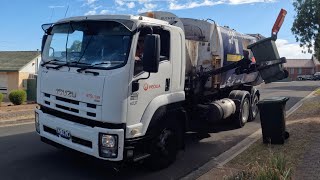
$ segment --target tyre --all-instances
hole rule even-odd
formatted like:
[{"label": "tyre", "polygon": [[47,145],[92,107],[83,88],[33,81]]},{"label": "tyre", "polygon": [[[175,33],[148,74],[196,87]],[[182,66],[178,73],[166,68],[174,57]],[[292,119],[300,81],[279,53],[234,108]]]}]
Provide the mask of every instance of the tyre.
[{"label": "tyre", "polygon": [[177,118],[175,113],[173,114],[162,114],[158,122],[162,122],[156,126],[158,130],[150,145],[150,154],[151,156],[147,159],[145,163],[150,170],[157,170],[162,169],[167,167],[175,161],[178,152],[184,144],[183,142],[184,134],[184,124]]},{"label": "tyre", "polygon": [[157,170],[165,168],[175,161],[178,150],[178,138],[176,130],[173,129],[175,128],[164,128],[160,133],[154,140],[152,144],[151,156],[147,161],[146,165],[147,165],[149,169],[153,170]]},{"label": "tyre", "polygon": [[229,98],[235,101],[236,103],[236,112],[232,117],[232,119],[237,127],[241,128],[242,127],[248,122],[250,114],[250,96],[249,92],[245,91],[235,90],[229,94]]},{"label": "tyre", "polygon": [[251,101],[250,112],[249,121],[254,121],[256,118],[259,112],[259,110],[257,104],[259,101],[260,100],[259,91],[257,91],[254,89],[253,88],[252,93]]}]

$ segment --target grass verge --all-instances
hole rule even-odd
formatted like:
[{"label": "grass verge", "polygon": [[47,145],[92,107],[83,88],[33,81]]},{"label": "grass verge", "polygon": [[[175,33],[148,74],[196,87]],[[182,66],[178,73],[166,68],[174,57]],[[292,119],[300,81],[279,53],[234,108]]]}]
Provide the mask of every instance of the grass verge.
[{"label": "grass verge", "polygon": [[[282,179],[290,179],[294,175],[295,169],[300,162],[304,154],[308,149],[314,138],[320,134],[320,96],[316,96],[305,102],[295,113],[293,113],[287,120],[287,130],[290,134],[290,137],[284,145],[267,145],[262,143],[262,140],[259,140],[242,153],[225,165],[226,168],[238,169],[237,173],[230,176],[226,179]],[[280,162],[276,166],[274,161]],[[316,93],[320,93],[319,89]]]},{"label": "grass verge", "polygon": [[320,88],[316,90],[315,95],[316,95],[320,96]]},{"label": "grass verge", "polygon": [[246,180],[250,179],[265,180],[274,180],[279,179],[284,180],[291,179],[292,171],[290,167],[288,167],[287,159],[286,159],[284,155],[274,155],[270,156],[267,162],[268,163],[263,164],[263,165],[256,163],[256,165],[247,170],[244,170],[237,173],[227,178],[227,180]]}]

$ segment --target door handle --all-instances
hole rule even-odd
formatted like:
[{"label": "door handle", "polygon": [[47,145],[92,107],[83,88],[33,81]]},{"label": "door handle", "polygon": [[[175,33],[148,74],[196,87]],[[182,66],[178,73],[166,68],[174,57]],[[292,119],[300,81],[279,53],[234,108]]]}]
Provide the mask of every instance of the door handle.
[{"label": "door handle", "polygon": [[167,78],[166,80],[165,87],[165,91],[169,91],[170,87],[170,78]]}]

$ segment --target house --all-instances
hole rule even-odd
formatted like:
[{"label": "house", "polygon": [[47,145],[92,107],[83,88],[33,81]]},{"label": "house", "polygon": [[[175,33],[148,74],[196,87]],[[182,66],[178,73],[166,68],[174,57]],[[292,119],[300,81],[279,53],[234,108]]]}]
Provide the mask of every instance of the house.
[{"label": "house", "polygon": [[285,70],[286,69],[289,73],[288,81],[289,80],[297,80],[297,76],[300,75],[312,75],[316,72],[316,68],[315,61],[312,57],[312,59],[287,59],[287,63],[284,63]]},{"label": "house", "polygon": [[0,93],[7,94],[11,91],[15,89],[26,89],[25,85],[24,80],[29,78],[33,78],[34,74],[36,74],[41,57],[40,56],[40,52],[36,51],[0,51]]},{"label": "house", "polygon": [[315,72],[320,72],[320,61],[314,56],[313,55],[312,59],[315,65]]}]

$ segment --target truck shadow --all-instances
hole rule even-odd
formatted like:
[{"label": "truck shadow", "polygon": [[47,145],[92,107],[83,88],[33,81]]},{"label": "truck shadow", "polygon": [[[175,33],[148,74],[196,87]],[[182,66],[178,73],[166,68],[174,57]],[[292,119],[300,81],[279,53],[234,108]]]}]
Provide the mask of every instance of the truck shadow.
[{"label": "truck shadow", "polygon": [[189,131],[191,131],[201,133],[217,133],[223,131],[227,131],[234,130],[240,128],[235,125],[230,118],[226,119],[225,120],[212,123],[208,122],[204,120],[200,120],[196,122],[189,124]]},{"label": "truck shadow", "polygon": [[216,138],[214,134],[208,134],[214,132],[223,132],[235,129],[223,123],[218,126],[216,126],[208,132],[203,131],[199,132],[192,132],[186,133],[186,149],[180,152],[177,157],[177,161],[168,168],[158,171],[150,171],[140,163],[132,164],[115,168],[115,166],[105,162],[74,151],[69,151],[57,149],[53,147],[40,142],[38,135],[34,132],[15,135],[12,136],[0,137],[1,146],[0,151],[0,166],[2,179],[78,179],[140,179],[177,179],[186,175],[233,146],[246,137],[250,132],[242,134]]}]

